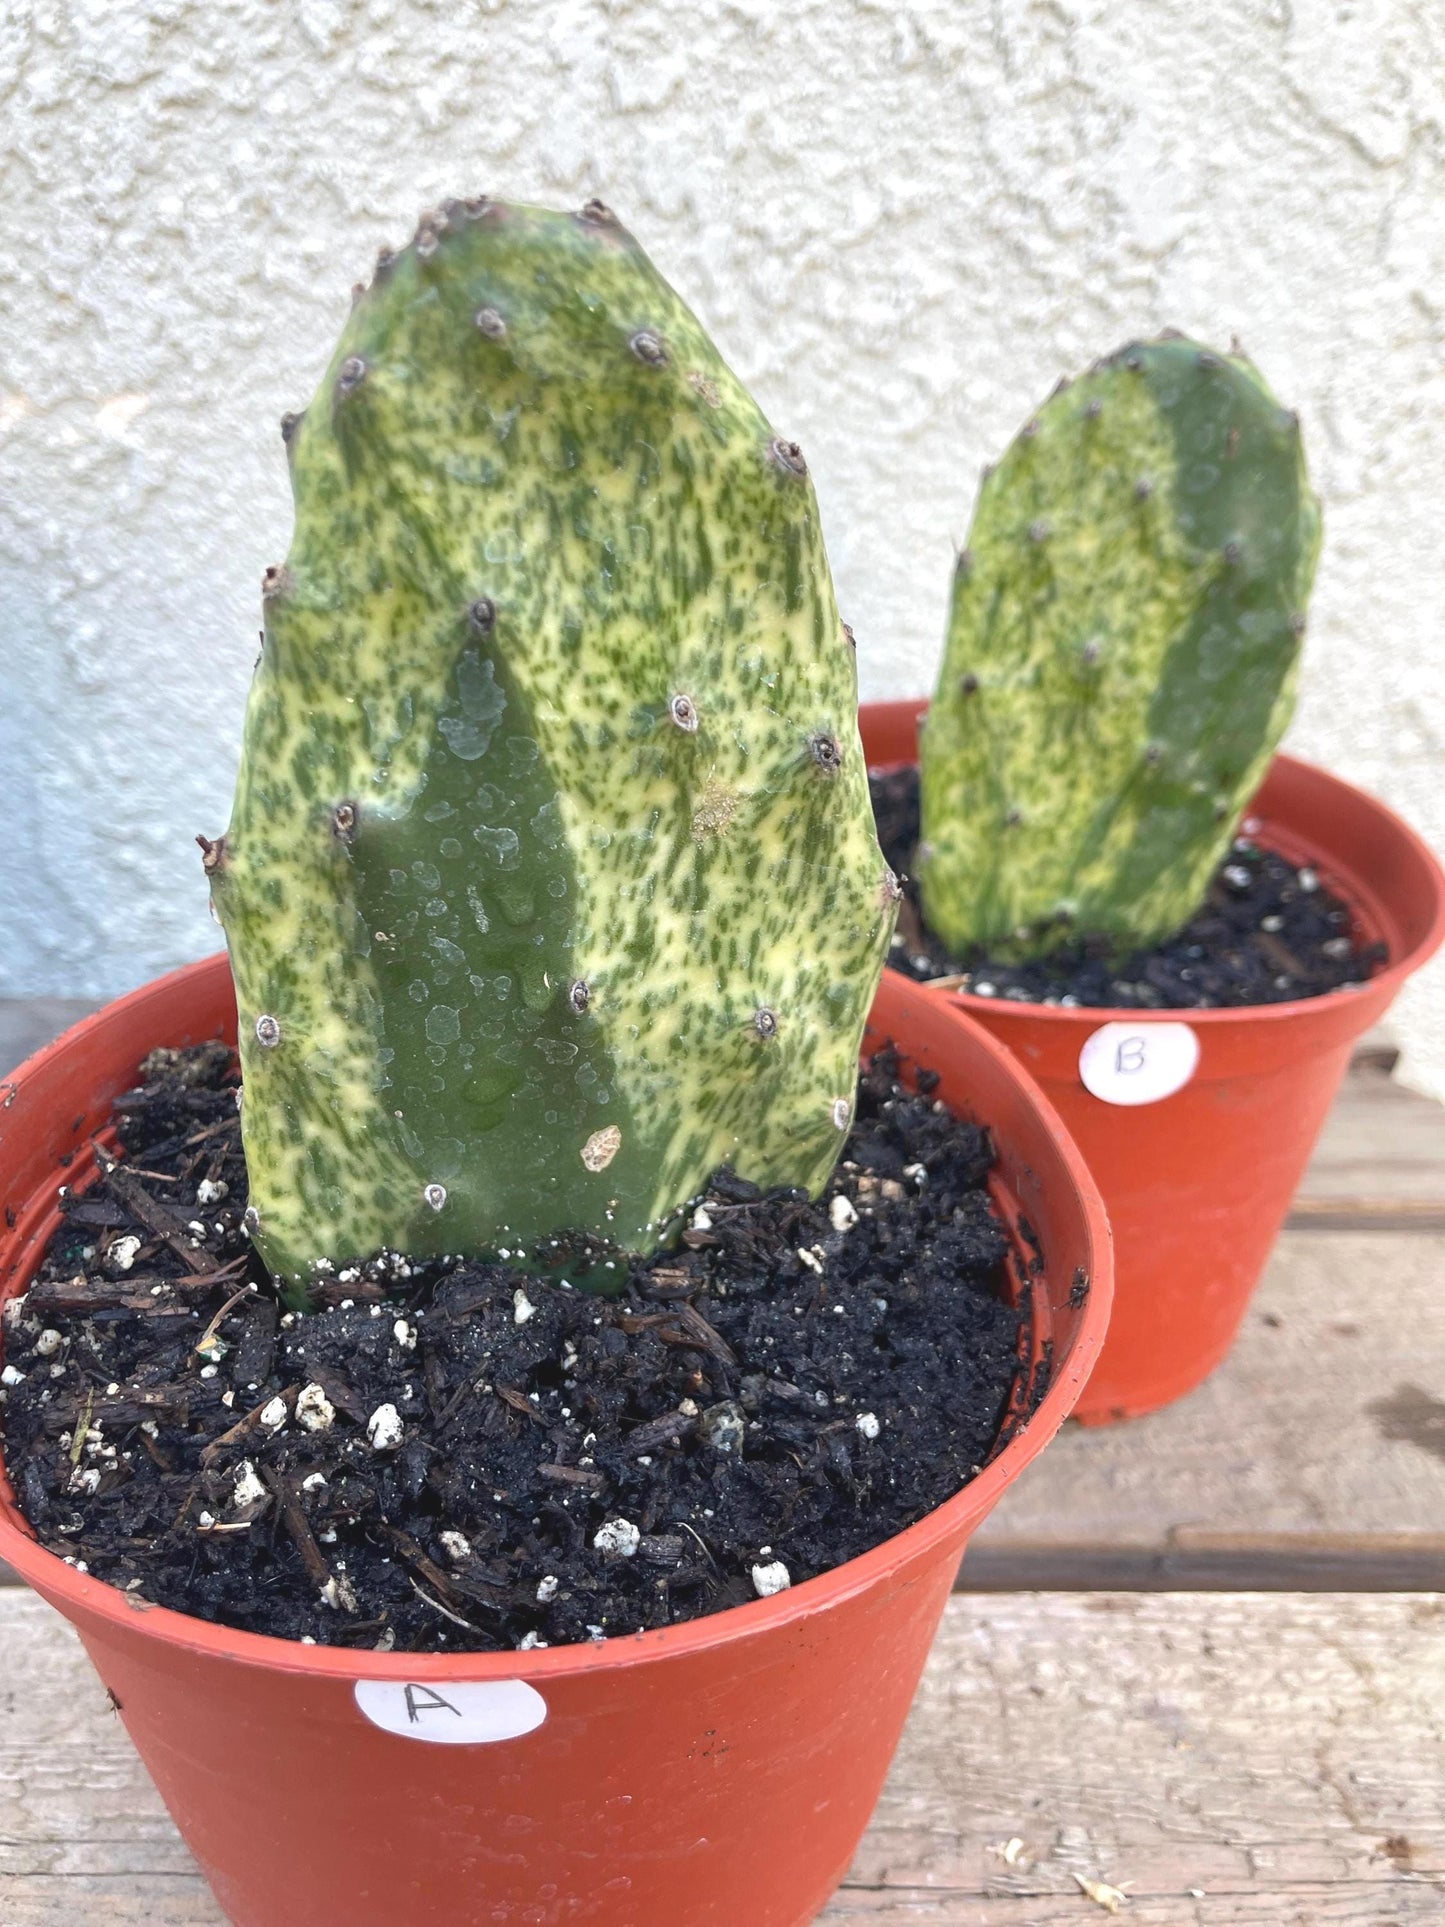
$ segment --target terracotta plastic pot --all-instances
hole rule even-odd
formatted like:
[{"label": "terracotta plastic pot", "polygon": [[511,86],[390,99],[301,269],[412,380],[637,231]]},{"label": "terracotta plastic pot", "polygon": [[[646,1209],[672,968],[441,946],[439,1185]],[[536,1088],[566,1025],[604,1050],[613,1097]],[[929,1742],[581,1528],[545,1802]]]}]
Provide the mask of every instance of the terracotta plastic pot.
[{"label": "terracotta plastic pot", "polygon": [[[1115,1237],[1116,1295],[1109,1336],[1074,1416],[1086,1423],[1107,1423],[1156,1410],[1197,1386],[1229,1351],[1358,1038],[1383,1015],[1404,979],[1426,961],[1445,936],[1445,875],[1425,843],[1385,806],[1324,770],[1279,754],[1250,808],[1262,843],[1315,870],[1353,909],[1358,936],[1387,944],[1388,965],[1358,989],[1266,1006],[1183,1012],[1064,1008],[986,998],[941,985],[933,993],[987,1027],[1035,1076],[1083,1153],[1104,1197]],[[874,768],[917,762],[917,728],[928,704],[911,700],[863,706],[860,719],[866,755]]]},{"label": "terracotta plastic pot", "polygon": [[[505,1654],[412,1657],[313,1647],[237,1632],[145,1604],[75,1571],[32,1539],[6,1484],[0,1494],[0,1553],[75,1626],[185,1839],[237,1927],[486,1927],[486,1923],[626,1927],[795,1927],[812,1920],[844,1873],[878,1796],[966,1540],[1008,1485],[1054,1434],[1088,1375],[1106,1324],[1112,1284],[1108,1226],[1088,1171],[1026,1073],[980,1029],[941,1019],[938,1000],[889,973],[874,1010],[872,1045],[891,1037],[916,1062],[941,1073],[940,1095],[990,1126],[1000,1151],[994,1192],[1014,1232],[1013,1289],[1021,1289],[1029,1249],[1020,1214],[1040,1239],[1045,1267],[1033,1280],[1029,1351],[1041,1404],[1012,1414],[1001,1450],[972,1484],[920,1523],[871,1553],[790,1591],[692,1624],[590,1646]],[[83,1182],[93,1134],[151,1046],[233,1035],[234,1012],[227,964],[219,956],[159,980],[82,1023],[0,1085],[0,1189],[10,1229],[0,1249],[0,1296],[23,1290],[57,1221],[56,1185]]]}]

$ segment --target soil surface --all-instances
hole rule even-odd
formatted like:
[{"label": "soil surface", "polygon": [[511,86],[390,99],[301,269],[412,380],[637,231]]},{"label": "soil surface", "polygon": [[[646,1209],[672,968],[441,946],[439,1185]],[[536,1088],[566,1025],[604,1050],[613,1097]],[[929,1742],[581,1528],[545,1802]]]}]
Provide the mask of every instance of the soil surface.
[{"label": "soil surface", "polygon": [[993,1153],[986,1132],[954,1121],[932,1097],[902,1088],[895,1058],[880,1054],[860,1082],[856,1122],[827,1196],[817,1205],[718,1173],[679,1248],[635,1267],[620,1298],[603,1300],[493,1263],[381,1259],[337,1271],[314,1312],[285,1313],[240,1227],[247,1195],[231,1052],[216,1044],[147,1058],[141,1086],[116,1104],[122,1158],[93,1186],[61,1195],[65,1218],[29,1291],[5,1319],[4,1458],[24,1511],[46,1546],[112,1584],[200,1618],[285,1637],[407,1651],[522,1648],[628,1633],[715,1612],[818,1574],[883,1542],[952,1496],[992,1454],[1016,1383],[1025,1316],[1004,1297],[1006,1238],[984,1188]]},{"label": "soil surface", "polygon": [[972,994],[1045,1004],[1094,1008],[1205,1008],[1267,1005],[1357,987],[1387,960],[1384,944],[1356,942],[1349,907],[1322,885],[1318,876],[1254,842],[1248,824],[1217,873],[1201,911],[1169,942],[1119,959],[1107,946],[1076,942],[1041,960],[1012,965],[977,953],[955,959],[924,922],[914,872],[919,830],[919,777],[916,767],[870,773],[870,785],[882,851],[905,887],[889,964],[916,981],[957,976]]}]

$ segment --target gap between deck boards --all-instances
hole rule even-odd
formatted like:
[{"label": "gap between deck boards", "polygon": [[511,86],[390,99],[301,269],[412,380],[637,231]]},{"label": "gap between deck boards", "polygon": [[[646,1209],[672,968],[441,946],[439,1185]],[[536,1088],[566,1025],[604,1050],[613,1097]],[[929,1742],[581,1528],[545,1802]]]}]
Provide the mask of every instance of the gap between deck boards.
[{"label": "gap between deck boards", "polygon": [[968,1593],[1125,1591],[1130,1592],[1445,1592],[1445,1534],[1408,1535],[1248,1533],[1190,1534],[1181,1530],[1166,1548],[1019,1541],[978,1545],[965,1556],[954,1590]]}]

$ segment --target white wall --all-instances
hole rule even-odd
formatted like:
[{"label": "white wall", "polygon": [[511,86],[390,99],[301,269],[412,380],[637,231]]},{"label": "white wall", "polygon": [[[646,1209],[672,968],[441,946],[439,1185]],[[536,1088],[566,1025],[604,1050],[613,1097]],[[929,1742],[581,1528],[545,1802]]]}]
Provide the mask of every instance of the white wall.
[{"label": "white wall", "polygon": [[[108,994],[214,945],[191,833],[224,825],[265,566],[285,553],[290,504],[276,419],[308,398],[359,275],[437,197],[482,191],[570,206],[602,193],[690,299],[779,425],[806,445],[822,501],[844,609],[860,638],[867,696],[926,688],[939,646],[952,540],[966,531],[976,471],[1066,368],[1164,322],[1223,341],[1237,330],[1283,397],[1302,411],[1328,529],[1294,746],[1382,792],[1444,845],[1445,351],[1445,14],[1438,0],[977,0],[368,0],[156,0],[12,1],[0,26],[0,502],[0,993]],[[1445,1093],[1445,1014],[1438,975],[1398,1011],[1416,1078]]]}]

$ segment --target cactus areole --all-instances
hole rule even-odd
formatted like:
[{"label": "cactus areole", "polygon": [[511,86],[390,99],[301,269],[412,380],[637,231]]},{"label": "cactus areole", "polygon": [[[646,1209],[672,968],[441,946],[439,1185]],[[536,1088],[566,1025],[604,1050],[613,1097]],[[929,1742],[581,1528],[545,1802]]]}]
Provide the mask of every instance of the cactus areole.
[{"label": "cactus areole", "polygon": [[301,1288],[322,1264],[375,1253],[505,1255],[583,1282],[621,1281],[620,1253],[657,1249],[720,1163],[763,1185],[821,1190],[848,1130],[862,1028],[892,930],[895,894],[876,843],[857,728],[854,655],[837,613],[807,464],[769,425],[692,314],[605,207],[565,215],[486,201],[446,205],[401,252],[383,253],[309,409],[283,426],[296,504],[291,553],[264,581],[265,639],[249,702],[232,824],[205,858],[237,985],[252,1235],[271,1270]]},{"label": "cactus areole", "polygon": [[1053,395],[983,481],[966,550],[958,558],[944,664],[921,744],[921,889],[928,922],[958,956],[982,945],[999,957],[1036,957],[1074,939],[1097,938],[1122,951],[1168,938],[1198,909],[1289,719],[1321,515],[1307,479],[1297,418],[1279,405],[1250,363],[1177,337],[1129,345]]}]

